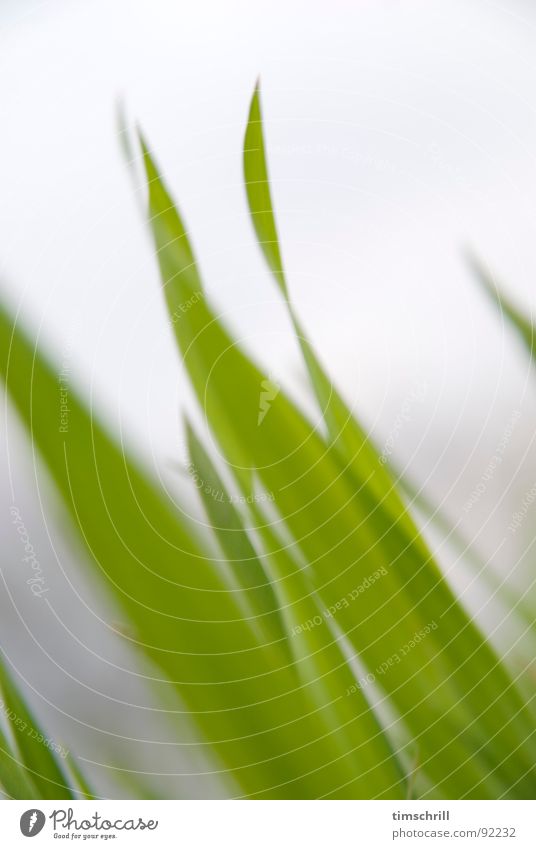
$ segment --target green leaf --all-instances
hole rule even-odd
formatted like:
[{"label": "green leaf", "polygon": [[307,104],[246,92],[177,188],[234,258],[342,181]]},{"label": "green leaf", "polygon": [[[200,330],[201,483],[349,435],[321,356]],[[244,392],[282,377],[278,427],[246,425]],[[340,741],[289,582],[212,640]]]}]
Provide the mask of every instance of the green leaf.
[{"label": "green leaf", "polygon": [[13,750],[0,727],[0,785],[5,791],[7,795],[14,799],[34,799],[41,798],[30,777],[20,763],[20,758]]},{"label": "green leaf", "polygon": [[[259,85],[257,84],[252,97],[244,144],[243,161],[246,190],[251,217],[261,249],[285,300],[304,358],[320,408],[324,415],[330,438],[344,465],[343,473],[352,480],[357,490],[364,494],[367,489],[377,503],[374,511],[384,514],[386,526],[392,519],[400,530],[406,530],[408,547],[413,547],[418,534],[413,522],[396,490],[393,477],[387,464],[380,464],[377,450],[354,417],[338,392],[332,385],[313,348],[303,332],[291,302],[282,260],[271,196],[263,133]],[[533,328],[511,305],[503,303],[507,316],[517,327],[531,351],[534,340]],[[492,288],[480,269],[481,274],[490,292]]]},{"label": "green leaf", "polygon": [[355,418],[329,377],[319,359],[299,320],[291,300],[283,264],[271,195],[263,129],[259,83],[257,83],[251,101],[243,148],[243,168],[246,191],[251,219],[261,249],[285,302],[294,331],[301,350],[320,409],[327,426],[330,441],[337,451],[345,468],[349,468],[355,479],[356,488],[366,487],[385,511],[396,521],[405,523],[410,536],[414,536],[415,528],[409,516],[405,516],[405,509],[387,468],[381,463],[377,450]]},{"label": "green leaf", "polygon": [[91,800],[98,798],[91,787],[79,765],[77,759],[69,753],[66,758],[68,766],[75,780],[75,784],[79,793],[80,798]]},{"label": "green leaf", "polygon": [[[278,641],[287,652],[287,642],[274,592],[250,539],[246,532],[241,518],[233,503],[229,494],[207,452],[188,421],[186,425],[187,441],[193,476],[195,481],[212,528],[228,561],[230,571],[236,582],[235,593],[255,627],[259,627],[265,642]],[[249,492],[242,497],[254,499],[253,493]]]},{"label": "green leaf", "polygon": [[244,142],[244,169],[246,190],[253,224],[258,240],[267,262],[284,296],[288,297],[287,287],[272,204],[266,161],[260,102],[260,88],[257,82],[251,102],[247,127]]},{"label": "green leaf", "polygon": [[[217,436],[228,457],[231,466],[241,481],[251,479],[251,466],[247,465],[251,428],[255,434],[255,442],[261,447],[263,443],[263,428],[272,415],[270,410],[259,427],[259,402],[265,376],[248,361],[225,332],[207,305],[191,248],[187,243],[186,230],[160,178],[146,144],[142,141],[143,150],[149,188],[149,220],[156,240],[165,296],[171,317],[181,314],[181,320],[172,322],[187,368],[200,401],[204,405],[209,422],[217,423]],[[283,429],[274,441],[269,435],[264,447],[271,452],[273,443],[285,450],[285,439],[294,440],[294,436]],[[393,773],[392,768],[385,770],[383,790],[393,787]],[[240,418],[244,427],[235,427],[235,418]],[[285,426],[293,427],[294,423],[291,418],[285,420]],[[326,781],[323,788],[330,787],[330,782]],[[230,362],[226,359],[225,351],[230,355]],[[243,438],[243,428],[247,433],[247,439]],[[314,775],[321,775],[318,766]],[[394,778],[395,783],[400,779],[397,773]],[[211,380],[206,380],[212,369]]]},{"label": "green leaf", "polygon": [[[201,296],[173,327],[198,400],[230,464],[257,471],[265,487],[274,493],[280,517],[307,559],[312,582],[326,607],[350,598],[373,571],[383,568],[388,573],[339,613],[338,624],[368,668],[372,671],[410,728],[421,753],[423,769],[433,777],[438,795],[494,798],[498,793],[529,798],[536,788],[534,726],[521,697],[496,656],[451,593],[419,534],[411,535],[407,512],[388,517],[371,490],[355,488],[355,476],[346,474],[336,447],[325,444],[282,391],[278,393],[259,427],[258,420],[259,393],[265,376],[241,351]],[[145,145],[144,156],[149,186],[149,213],[167,302],[171,317],[191,293],[194,259],[190,248],[188,268],[184,262],[186,232]],[[389,667],[389,674],[378,672],[412,642],[404,662]]]},{"label": "green leaf", "polygon": [[[113,438],[94,413],[90,414],[72,385],[69,389],[69,426],[60,431],[57,371],[4,310],[0,310],[0,368],[11,398],[49,470],[90,555],[89,564],[124,611],[133,630],[133,642],[158,665],[204,737],[199,747],[207,747],[216,759],[222,779],[229,778],[242,794],[253,797],[314,798],[340,785],[339,765],[331,763],[329,741],[320,734],[319,722],[296,683],[296,676],[279,644],[263,644],[242,611],[233,588],[226,585],[224,571],[200,547],[179,513],[122,445]],[[185,314],[194,313],[199,301]]]},{"label": "green leaf", "polygon": [[[389,744],[388,738],[363,692],[356,685],[356,676],[341,645],[342,639],[332,628],[334,612],[323,607],[304,569],[292,556],[289,549],[275,534],[259,506],[253,503],[251,507],[264,547],[267,564],[282,610],[296,667],[302,686],[324,722],[334,755],[350,773],[341,788],[352,798],[393,798],[405,795],[405,775],[398,759]],[[391,773],[391,786],[385,787],[384,775]]]},{"label": "green leaf", "polygon": [[41,729],[36,719],[13,682],[4,664],[0,662],[0,687],[11,728],[19,755],[27,771],[31,776],[31,780],[39,794],[39,798],[48,799],[72,799],[73,796],[69,788],[69,782],[53,753],[45,744],[47,738]]},{"label": "green leaf", "polygon": [[[399,482],[399,487],[406,495],[413,507],[420,511],[441,536],[442,542],[452,546],[460,558],[470,570],[474,580],[480,584],[483,590],[496,600],[501,602],[506,615],[519,619],[523,627],[524,637],[522,641],[526,645],[528,655],[531,659],[535,653],[536,644],[533,626],[534,612],[529,601],[514,591],[508,581],[506,563],[503,570],[506,577],[500,579],[493,569],[488,568],[488,564],[473,542],[469,542],[458,523],[454,524],[445,514],[442,506],[438,505],[424,489],[413,482],[405,470],[404,474],[397,471],[392,461],[389,465],[392,472]],[[519,648],[519,640],[515,646]]]},{"label": "green leaf", "polygon": [[468,252],[467,257],[470,267],[486,293],[499,309],[501,313],[518,333],[533,360],[536,354],[536,329],[531,321],[503,292],[498,286],[494,277],[483,263],[473,255]]},{"label": "green leaf", "polygon": [[[258,564],[258,579],[267,572],[271,581],[271,603],[279,605],[284,621],[289,644],[301,690],[317,716],[330,747],[331,761],[337,765],[340,775],[335,794],[353,798],[366,796],[392,798],[404,795],[404,775],[371,708],[362,693],[352,701],[340,695],[355,686],[356,678],[329,626],[329,612],[322,609],[306,576],[273,532],[260,507],[261,502],[244,492],[248,507],[255,520],[255,530],[264,543],[262,559],[265,567],[259,561],[238,515],[229,515],[229,497],[218,503],[227,507],[223,510],[213,510],[214,497],[205,493],[208,513],[234,568],[245,558]],[[191,454],[197,468],[203,471],[203,480],[210,483],[212,493],[226,492],[208,455],[189,425],[188,437]],[[391,785],[386,786],[385,776],[390,776]]]}]

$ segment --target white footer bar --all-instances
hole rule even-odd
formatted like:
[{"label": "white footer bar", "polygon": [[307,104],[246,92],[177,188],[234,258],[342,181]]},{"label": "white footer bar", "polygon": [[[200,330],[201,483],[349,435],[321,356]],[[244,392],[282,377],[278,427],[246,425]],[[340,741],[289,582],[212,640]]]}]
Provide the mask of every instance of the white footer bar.
[{"label": "white footer bar", "polygon": [[[121,801],[38,802],[5,801],[0,803],[0,846],[67,846],[65,845],[176,847],[210,849],[327,849],[403,847],[493,847],[519,849],[536,849],[535,802],[500,801],[412,802],[386,801]],[[35,838],[35,844],[28,844],[29,838]]]}]

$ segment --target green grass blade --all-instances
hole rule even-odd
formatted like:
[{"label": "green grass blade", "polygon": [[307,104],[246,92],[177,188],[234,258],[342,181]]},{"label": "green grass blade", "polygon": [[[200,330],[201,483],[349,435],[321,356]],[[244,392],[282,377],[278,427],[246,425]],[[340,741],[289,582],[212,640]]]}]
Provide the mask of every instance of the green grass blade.
[{"label": "green grass blade", "polygon": [[[289,643],[301,690],[312,710],[316,712],[321,731],[328,739],[332,759],[340,772],[339,785],[328,795],[341,798],[383,797],[388,798],[405,797],[404,775],[387,743],[385,736],[362,693],[352,702],[340,695],[355,685],[356,679],[339,645],[329,627],[328,620],[303,572],[272,531],[256,500],[250,499],[247,503],[255,522],[255,528],[264,543],[263,561],[267,566],[261,565],[248,538],[242,539],[244,533],[242,519],[213,509],[213,500],[209,494],[207,509],[216,531],[222,520],[226,531],[230,528],[240,536],[222,540],[231,561],[237,558],[254,557],[263,576],[267,571],[271,578],[273,603],[279,605],[286,627]],[[188,428],[191,456],[196,456],[196,466],[206,474],[205,480],[212,482],[213,492],[223,492],[223,486],[207,454],[193,430]]]},{"label": "green grass blade", "polygon": [[[5,311],[0,309],[0,365],[8,392],[48,467],[90,554],[90,562],[125,611],[134,632],[134,640],[165,673],[171,687],[175,687],[222,765],[248,793],[276,783],[278,774],[277,755],[293,749],[294,736],[292,724],[282,732],[279,751],[269,734],[259,736],[259,730],[277,725],[278,699],[286,716],[296,720],[299,708],[287,705],[294,678],[281,665],[278,653],[260,643],[249,623],[245,622],[232,590],[225,585],[219,568],[196,545],[182,527],[175,509],[95,417],[90,415],[71,386],[69,394],[69,425],[66,433],[59,432],[57,370],[38,351]],[[299,775],[300,762],[288,767]]]},{"label": "green grass blade", "polygon": [[79,765],[77,759],[69,753],[66,759],[70,771],[74,778],[74,782],[79,794],[80,798],[84,799],[93,800],[97,798],[97,796],[91,787]]},{"label": "green grass blade", "polygon": [[498,287],[494,277],[483,263],[473,255],[469,254],[468,259],[470,267],[486,293],[499,309],[501,313],[518,333],[533,360],[536,355],[536,329],[531,321]]},{"label": "green grass blade", "polygon": [[[259,86],[257,84],[252,98],[244,144],[243,162],[246,190],[251,217],[260,246],[286,303],[320,407],[324,414],[330,437],[346,466],[345,471],[353,477],[357,490],[369,489],[379,502],[387,520],[391,515],[399,527],[405,526],[409,545],[416,534],[416,529],[394,487],[394,481],[387,466],[380,465],[377,451],[349,410],[342,398],[332,385],[313,348],[305,336],[290,301],[288,286],[283,266],[271,196],[263,133]],[[508,318],[515,324],[532,354],[534,339],[533,327],[512,305],[499,296],[499,300]],[[496,291],[480,267],[480,275],[489,292],[497,299]]]},{"label": "green grass blade", "polygon": [[[351,467],[357,489],[365,485],[388,512],[399,522],[404,521],[405,509],[387,469],[380,461],[377,450],[355,418],[323,367],[311,343],[301,325],[291,301],[284,267],[271,195],[263,127],[259,84],[257,83],[251,101],[243,148],[243,168],[247,199],[252,223],[262,252],[284,299],[294,331],[302,353],[312,386],[327,427],[330,440],[347,466]],[[407,529],[412,536],[416,530],[408,516]]]},{"label": "green grass blade", "polygon": [[[244,607],[259,628],[266,642],[273,641],[279,642],[287,653],[288,647],[275,594],[245,528],[241,518],[231,499],[230,495],[203,445],[190,424],[186,422],[187,442],[192,469],[199,483],[198,490],[212,528],[230,565],[230,570],[236,581],[236,593],[243,603]],[[245,493],[244,498],[253,498],[253,492]]]},{"label": "green grass blade", "polygon": [[244,142],[243,161],[246,191],[253,225],[262,251],[269,267],[284,297],[288,298],[288,293],[271,196],[266,160],[260,101],[260,89],[258,81],[250,105],[248,121]]},{"label": "green grass blade", "polygon": [[[341,760],[341,771],[346,768],[347,778],[341,777],[341,786],[329,796],[345,798],[404,798],[407,791],[404,772],[363,692],[356,688],[356,676],[331,626],[333,612],[324,609],[302,567],[292,556],[290,551],[274,533],[258,505],[252,504],[251,509],[264,544],[264,551],[284,616],[296,667],[301,683],[311,702],[320,713],[333,748],[333,756]],[[352,690],[353,698],[349,700],[346,694]]]},{"label": "green grass blade", "polygon": [[0,687],[13,735],[20,758],[29,774],[41,799],[70,799],[74,798],[69,788],[69,782],[53,753],[45,744],[47,738],[8,673],[6,666],[0,662]]},{"label": "green grass blade", "polygon": [[240,609],[234,591],[226,585],[221,569],[199,548],[172,504],[94,415],[90,414],[72,386],[69,391],[69,421],[67,432],[59,432],[57,372],[5,310],[0,310],[0,368],[10,396],[59,489],[90,555],[89,563],[121,606],[133,631],[133,641],[156,663],[198,727],[223,777],[230,775],[243,794],[253,797],[314,798],[340,783],[339,768],[331,763],[329,741],[320,735],[318,721],[296,683],[295,673],[282,659],[277,645],[263,645]]},{"label": "green grass blade", "polygon": [[[200,280],[191,249],[185,250],[186,230],[161,180],[146,145],[142,142],[149,186],[150,221],[158,246],[158,254],[164,286],[164,291],[171,317],[187,302],[191,305],[180,322],[173,322],[186,366],[200,399],[204,398],[209,410],[209,421],[218,421],[218,438],[232,459],[232,469],[239,469],[239,478],[244,478],[240,471],[246,469],[246,479],[250,479],[250,470],[247,466],[248,454],[244,452],[242,436],[236,430],[232,421],[232,410],[245,410],[249,426],[258,427],[258,404],[264,375],[256,369],[236,350],[236,355],[240,362],[236,374],[226,366],[215,377],[214,385],[206,385],[207,366],[218,353],[232,344],[208,308],[203,293],[192,301],[193,292],[199,292]],[[243,367],[249,372],[245,387],[245,395],[241,398],[240,374]],[[221,382],[234,396],[234,403],[229,405],[222,392]],[[386,777],[384,786],[391,787],[393,780],[391,771]],[[250,404],[252,386],[254,403]]]},{"label": "green grass blade", "polygon": [[474,580],[481,584],[491,596],[500,601],[506,611],[514,612],[515,616],[521,620],[531,646],[534,641],[533,629],[534,611],[525,598],[520,598],[518,594],[512,590],[509,584],[506,569],[503,570],[507,577],[501,580],[495,572],[487,567],[484,557],[480,554],[475,545],[466,538],[458,523],[453,524],[443,511],[442,506],[437,504],[426,491],[411,480],[406,472],[402,475],[396,470],[392,462],[389,465],[394,477],[399,481],[399,487],[405,494],[413,507],[420,511],[446,542],[458,553],[458,557],[469,567]]},{"label": "green grass blade", "polygon": [[0,731],[0,785],[4,790],[7,795],[14,799],[35,799],[42,798],[30,776],[21,765],[20,757],[14,752],[1,728]]},{"label": "green grass blade", "polygon": [[[356,490],[355,479],[345,473],[339,453],[322,441],[282,391],[278,393],[260,427],[257,420],[259,391],[265,376],[236,346],[202,296],[173,328],[197,397],[230,464],[257,469],[265,487],[275,493],[277,509],[309,562],[312,580],[326,607],[351,597],[371,573],[383,567],[388,573],[360,596],[360,603],[340,610],[338,623],[370,670],[378,670],[412,642],[410,653],[377,679],[409,726],[422,755],[422,766],[435,780],[438,794],[495,797],[498,791],[528,798],[536,789],[534,725],[516,689],[498,659],[453,596],[421,538],[409,535],[406,512],[394,522],[368,489]],[[144,153],[149,189],[149,212],[167,303],[171,315],[189,295],[192,283],[181,259],[186,232],[146,147]]]}]

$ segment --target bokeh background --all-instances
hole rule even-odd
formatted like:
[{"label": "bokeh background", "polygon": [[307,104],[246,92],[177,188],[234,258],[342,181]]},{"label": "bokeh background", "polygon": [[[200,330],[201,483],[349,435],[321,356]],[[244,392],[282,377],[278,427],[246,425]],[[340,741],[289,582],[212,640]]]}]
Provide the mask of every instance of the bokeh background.
[{"label": "bokeh background", "polygon": [[[505,620],[492,586],[505,580],[515,597],[532,604],[534,507],[515,535],[507,529],[536,480],[536,383],[527,354],[475,281],[463,252],[472,248],[529,316],[536,302],[536,8],[527,1],[398,0],[229,2],[172,0],[3,1],[0,10],[0,186],[0,273],[2,294],[55,357],[71,385],[80,387],[194,516],[199,507],[185,475],[181,412],[192,400],[169,330],[154,261],[118,141],[117,103],[143,127],[191,230],[208,292],[246,347],[311,409],[299,352],[251,231],[242,183],[241,150],[249,99],[259,73],[274,200],[292,295],[303,322],[339,387],[376,441],[433,499],[474,545],[485,565],[481,573],[423,522],[443,567],[464,601],[513,660],[520,628],[514,611]],[[224,791],[200,745],[177,746],[177,721],[189,736],[188,719],[162,710],[158,682],[116,633],[125,623],[85,573],[82,556],[31,445],[7,407],[2,426],[0,643],[27,683],[25,691],[57,740],[76,750],[88,772],[109,783],[111,794],[129,796],[129,775],[142,774],[167,796],[219,795]],[[47,581],[53,611],[28,591],[22,549],[8,510],[17,504]],[[486,472],[514,416],[516,421],[492,473]],[[110,765],[119,760],[126,767],[121,776]],[[468,508],[472,492],[485,488]]]}]

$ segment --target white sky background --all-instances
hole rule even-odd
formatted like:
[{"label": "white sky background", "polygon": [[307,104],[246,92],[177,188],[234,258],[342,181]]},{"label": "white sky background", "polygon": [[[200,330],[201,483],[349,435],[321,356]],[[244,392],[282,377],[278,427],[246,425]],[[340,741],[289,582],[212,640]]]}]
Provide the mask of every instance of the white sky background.
[{"label": "white sky background", "polygon": [[[381,445],[418,378],[429,386],[423,401],[412,405],[412,421],[399,433],[395,451],[456,517],[483,473],[515,408],[523,414],[503,464],[464,523],[486,554],[493,554],[515,508],[536,479],[536,452],[524,457],[533,437],[536,383],[521,349],[474,284],[462,259],[462,247],[470,243],[497,271],[527,311],[536,304],[536,13],[529,2],[486,3],[451,0],[242,2],[138,0],[15,2],[2,4],[0,67],[0,267],[3,291],[85,386],[159,471],[169,478],[168,461],[181,458],[179,412],[189,395],[166,320],[155,264],[120,154],[115,125],[116,98],[123,95],[130,115],[140,120],[190,228],[209,293],[249,349],[288,386],[300,387],[301,364],[276,291],[265,271],[248,220],[241,174],[241,147],[251,89],[260,72],[273,194],[291,288],[298,310],[336,380]],[[526,540],[522,533],[505,548],[521,557]],[[30,481],[30,467],[21,459],[21,479]],[[510,486],[498,515],[494,506]]]},{"label": "white sky background", "polygon": [[[250,347],[284,378],[300,366],[275,290],[262,265],[247,218],[241,179],[241,145],[249,98],[257,73],[262,75],[264,110],[275,201],[293,295],[312,335],[343,388],[371,425],[388,422],[418,373],[432,384],[429,405],[441,404],[432,426],[452,430],[462,405],[468,426],[478,428],[506,368],[525,365],[474,287],[460,257],[462,244],[473,243],[530,306],[536,261],[533,239],[536,187],[535,146],[536,20],[527,4],[418,2],[300,3],[59,2],[17,3],[4,11],[0,113],[2,132],[0,227],[4,284],[57,352],[70,345],[69,365],[91,381],[98,396],[119,412],[125,427],[145,450],[151,445],[157,456],[176,449],[180,378],[152,257],[120,156],[115,130],[115,104],[119,95],[144,127],[190,227],[209,290]],[[510,373],[499,395],[517,394]]]},{"label": "white sky background", "polygon": [[[264,110],[275,201],[293,295],[312,335],[342,387],[371,425],[386,426],[418,374],[431,383],[429,405],[441,404],[432,426],[452,430],[462,405],[468,426],[479,427],[506,369],[525,364],[472,283],[460,257],[463,244],[474,244],[530,306],[536,262],[533,238],[536,187],[535,146],[536,18],[525,4],[418,2],[298,3],[59,2],[17,3],[4,16],[0,110],[2,134],[0,227],[4,284],[58,353],[70,345],[69,366],[91,380],[98,397],[119,412],[125,427],[145,450],[176,452],[181,381],[152,257],[118,150],[114,111],[117,98],[123,94],[130,113],[142,123],[190,227],[209,291],[248,345],[283,378],[291,379],[300,363],[273,285],[265,272],[249,226],[241,181],[241,145],[249,98],[257,73],[262,75]],[[512,392],[510,372],[500,395]]]}]

